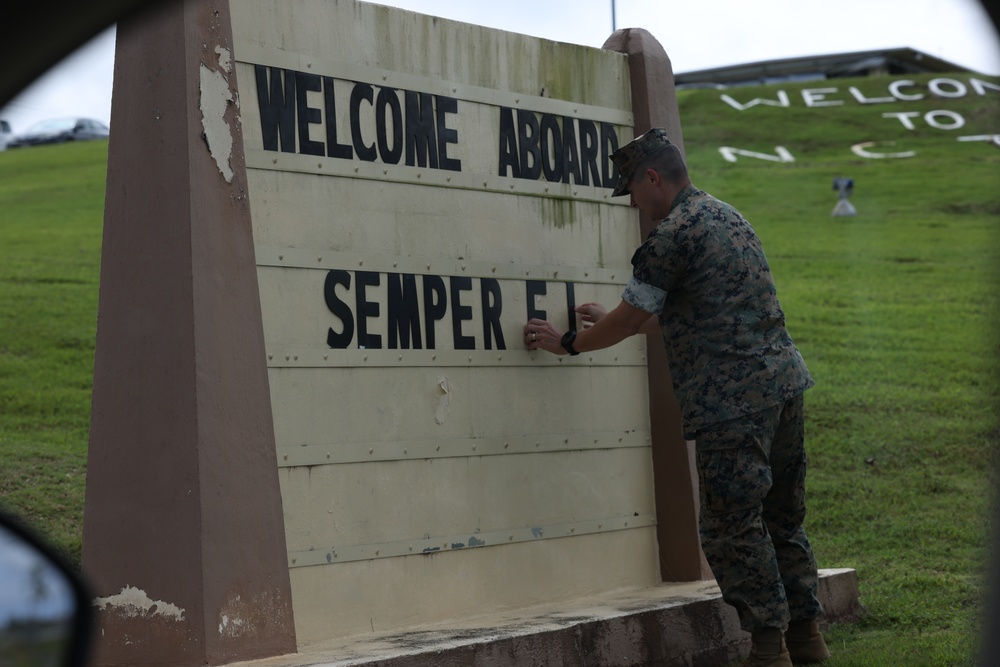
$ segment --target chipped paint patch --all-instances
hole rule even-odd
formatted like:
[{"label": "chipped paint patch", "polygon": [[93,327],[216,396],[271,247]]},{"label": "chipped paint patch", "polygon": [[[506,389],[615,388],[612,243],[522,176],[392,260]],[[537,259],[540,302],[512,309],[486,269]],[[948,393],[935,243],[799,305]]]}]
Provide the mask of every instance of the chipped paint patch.
[{"label": "chipped paint patch", "polygon": [[435,413],[435,421],[439,424],[443,424],[448,414],[450,407],[450,384],[447,378],[441,378],[438,383],[437,388],[437,397]]},{"label": "chipped paint patch", "polygon": [[[234,174],[231,164],[232,152],[234,143],[232,129],[224,116],[229,104],[235,101],[235,97],[223,72],[211,70],[203,64],[200,67],[200,106],[202,114],[202,127],[204,136],[211,154],[227,183],[232,183]],[[228,72],[231,66],[229,51],[221,46],[215,48],[219,58],[219,66]]]},{"label": "chipped paint patch", "polygon": [[239,593],[231,593],[217,615],[219,636],[226,639],[236,639],[261,635],[267,635],[282,627],[282,623],[290,613],[289,606],[278,590],[256,593],[245,598]]},{"label": "chipped paint patch", "polygon": [[94,598],[92,605],[102,610],[118,612],[119,615],[125,618],[161,616],[170,618],[176,621],[184,621],[184,609],[169,603],[151,600],[145,592],[135,587],[125,586],[119,594],[101,598]]},{"label": "chipped paint patch", "polygon": [[215,47],[215,52],[218,57],[218,65],[227,73],[231,73],[231,55],[228,49],[220,45]]},{"label": "chipped paint patch", "polygon": [[233,594],[219,612],[219,622],[218,629],[220,637],[235,638],[251,634],[256,630],[251,620],[254,616],[253,606],[244,602],[239,594]]},{"label": "chipped paint patch", "polygon": [[245,624],[244,620],[240,618],[234,618],[231,620],[227,615],[223,614],[222,619],[219,625],[219,632],[220,636],[238,637],[243,634],[242,629]]}]

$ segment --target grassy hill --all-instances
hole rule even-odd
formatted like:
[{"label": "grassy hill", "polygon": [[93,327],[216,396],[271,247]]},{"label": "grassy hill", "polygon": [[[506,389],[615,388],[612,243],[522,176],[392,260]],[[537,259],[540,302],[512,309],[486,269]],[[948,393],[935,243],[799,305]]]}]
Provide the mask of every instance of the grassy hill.
[{"label": "grassy hill", "polygon": [[0,506],[11,509],[45,532],[76,561],[80,557],[85,476],[96,327],[96,321],[107,152],[107,141],[11,150],[0,154]]},{"label": "grassy hill", "polygon": [[[890,97],[889,84],[900,77],[826,81],[727,90],[685,90],[678,95],[686,150],[694,183],[740,208],[757,229],[771,262],[790,329],[818,384],[806,397],[810,473],[808,529],[822,567],[856,567],[868,615],[856,625],[833,631],[834,665],[969,665],[977,641],[987,553],[988,511],[996,480],[992,473],[997,443],[998,373],[997,287],[1000,283],[1000,143],[958,140],[958,136],[1000,135],[1000,90],[986,88],[980,96],[965,77],[953,77],[967,86],[965,97],[936,97],[927,86],[933,76],[917,76],[899,92],[925,99],[862,105],[849,90],[853,85],[865,99]],[[831,217],[837,197],[831,182],[838,177],[853,178],[856,217]],[[735,154],[736,162],[727,161],[718,148],[727,146],[773,156],[786,149],[795,162],[778,162]],[[835,87],[821,101],[843,101],[836,106],[807,106],[801,91]],[[757,98],[780,102],[779,89],[787,94],[788,107],[761,104],[740,110],[720,98],[726,93],[742,106]],[[910,158],[864,158],[852,151],[854,145],[873,153],[914,153]],[[955,86],[934,86],[947,94],[960,92]]]},{"label": "grassy hill", "polygon": [[[1000,146],[986,141],[958,141],[958,136],[1000,135],[1000,81],[991,77],[981,96],[967,77],[952,77],[964,86],[929,84],[936,77],[914,76],[896,92],[918,99],[862,104],[851,88],[866,100],[890,97],[891,78],[828,81],[727,90],[685,90],[678,97],[693,182],[739,208],[758,230],[770,259],[790,328],[818,384],[806,398],[810,467],[808,529],[822,567],[857,567],[867,617],[831,631],[832,665],[968,665],[977,643],[987,552],[988,510],[996,480],[992,472],[998,435],[997,269],[1000,259]],[[96,318],[107,142],[97,142],[0,152],[0,504],[41,527],[72,558],[79,559]],[[835,177],[853,177],[857,216],[833,218]],[[851,148],[872,153],[915,153],[903,158],[864,158]],[[752,157],[745,152],[794,158],[785,162]],[[788,105],[749,104],[758,98]]]}]

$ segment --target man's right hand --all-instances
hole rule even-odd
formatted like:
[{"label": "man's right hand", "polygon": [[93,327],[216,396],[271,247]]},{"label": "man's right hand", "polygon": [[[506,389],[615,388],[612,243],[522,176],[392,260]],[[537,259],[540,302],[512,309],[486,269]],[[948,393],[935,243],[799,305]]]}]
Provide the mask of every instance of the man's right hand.
[{"label": "man's right hand", "polygon": [[589,302],[576,307],[575,312],[580,314],[584,324],[584,328],[591,326],[605,316],[608,311],[603,305],[597,303]]}]

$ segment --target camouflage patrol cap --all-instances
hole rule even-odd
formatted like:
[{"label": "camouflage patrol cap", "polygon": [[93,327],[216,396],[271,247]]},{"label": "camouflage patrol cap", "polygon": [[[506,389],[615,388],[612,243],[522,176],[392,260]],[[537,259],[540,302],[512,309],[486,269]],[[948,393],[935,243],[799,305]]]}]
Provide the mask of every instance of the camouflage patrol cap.
[{"label": "camouflage patrol cap", "polygon": [[619,170],[619,179],[612,194],[614,196],[629,194],[629,186],[636,168],[640,166],[649,158],[655,155],[672,144],[668,138],[666,130],[662,128],[653,128],[615,151],[610,157]]}]

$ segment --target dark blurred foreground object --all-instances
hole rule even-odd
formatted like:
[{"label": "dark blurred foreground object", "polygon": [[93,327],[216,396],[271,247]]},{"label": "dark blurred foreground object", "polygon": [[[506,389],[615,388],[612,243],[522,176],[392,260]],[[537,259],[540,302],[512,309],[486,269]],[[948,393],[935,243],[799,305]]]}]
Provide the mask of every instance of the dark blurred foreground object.
[{"label": "dark blurred foreground object", "polygon": [[5,24],[7,28],[0,43],[0,53],[4,66],[0,68],[0,108],[54,65],[103,30],[120,20],[156,4],[162,0],[95,0],[91,2],[80,2],[76,0],[49,0],[45,2],[26,2],[4,3],[11,6],[5,10]]},{"label": "dark blurred foreground object", "polygon": [[[0,44],[0,60],[6,64],[0,70],[0,108],[51,67],[106,27],[130,15],[160,3],[165,0],[100,0],[84,3],[73,0],[50,0],[46,2],[19,3],[13,13],[18,29],[8,30]],[[989,575],[991,590],[987,597],[987,607],[982,628],[983,638],[979,663],[984,666],[1000,665],[1000,632],[993,631],[1000,626],[1000,546],[1000,493],[995,500],[994,517],[994,551]],[[79,579],[66,568],[55,565],[65,574],[76,597],[76,615],[68,649],[70,653],[64,664],[76,667],[84,665],[91,620],[88,594]],[[48,554],[49,550],[41,546],[20,527],[12,527],[11,521],[0,516],[0,523],[14,535],[21,536],[23,543],[35,546],[35,554]],[[996,30],[1000,24],[1000,3],[980,0],[980,4],[989,15]],[[59,558],[50,558],[50,563],[59,563]]]},{"label": "dark blurred foreground object", "polygon": [[85,118],[67,118],[41,121],[32,125],[23,133],[17,135],[7,143],[7,148],[13,148],[36,145],[61,143],[86,140],[105,139],[109,138],[109,128],[101,122]]},{"label": "dark blurred foreground object", "polygon": [[11,667],[81,667],[85,665],[92,625],[91,596],[82,581],[55,552],[15,519],[0,513],[0,589],[5,593],[0,598],[0,664]]}]

